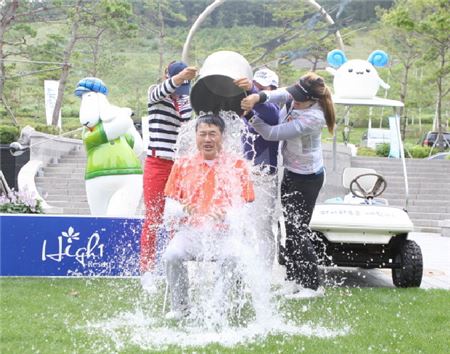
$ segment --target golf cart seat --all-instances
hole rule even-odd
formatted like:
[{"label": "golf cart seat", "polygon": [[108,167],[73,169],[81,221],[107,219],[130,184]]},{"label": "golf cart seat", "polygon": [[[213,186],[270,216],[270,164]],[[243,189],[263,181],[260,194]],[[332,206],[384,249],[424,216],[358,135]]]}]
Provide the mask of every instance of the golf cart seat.
[{"label": "golf cart seat", "polygon": [[[384,198],[376,197],[384,191],[386,183],[383,177],[373,169],[369,168],[348,167],[343,170],[343,179],[342,181],[343,187],[350,191],[345,196],[343,202],[350,204],[369,204],[388,205],[388,201]],[[379,191],[378,184],[381,183],[385,183],[381,191]]]}]

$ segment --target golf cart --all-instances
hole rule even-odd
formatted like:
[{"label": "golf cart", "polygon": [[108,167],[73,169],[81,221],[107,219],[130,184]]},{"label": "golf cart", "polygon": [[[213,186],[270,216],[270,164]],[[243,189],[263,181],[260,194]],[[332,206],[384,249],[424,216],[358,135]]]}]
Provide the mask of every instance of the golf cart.
[{"label": "golf cart", "polygon": [[[419,287],[422,279],[423,263],[420,247],[413,241],[408,239],[408,235],[414,228],[406,210],[408,201],[408,184],[405,161],[397,118],[397,129],[400,157],[402,162],[406,196],[405,209],[389,206],[387,200],[381,197],[388,183],[384,177],[371,168],[362,168],[348,167],[343,170],[342,185],[350,192],[343,198],[333,198],[315,206],[310,226],[315,236],[312,242],[319,260],[319,265],[331,266],[371,268],[391,268],[393,283],[398,287]],[[398,118],[398,108],[404,106],[402,102],[375,97],[370,99],[354,99],[334,98],[334,103],[344,105],[346,109],[345,120],[345,126],[349,124],[349,112],[352,106],[374,106],[393,107],[395,114]],[[279,238],[281,242],[278,262],[283,263],[283,240],[286,232],[282,220],[279,225]],[[333,170],[336,170],[336,137],[334,137],[333,146]]]}]

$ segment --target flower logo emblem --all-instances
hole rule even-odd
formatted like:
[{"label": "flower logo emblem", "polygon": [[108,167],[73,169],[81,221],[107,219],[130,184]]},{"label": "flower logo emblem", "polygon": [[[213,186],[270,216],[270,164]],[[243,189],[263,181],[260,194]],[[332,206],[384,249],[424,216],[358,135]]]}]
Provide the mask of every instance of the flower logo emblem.
[{"label": "flower logo emblem", "polygon": [[67,231],[68,232],[63,231],[61,234],[62,236],[67,238],[67,242],[70,243],[72,243],[73,240],[79,240],[79,236],[80,234],[79,232],[75,232],[74,228],[71,225]]}]

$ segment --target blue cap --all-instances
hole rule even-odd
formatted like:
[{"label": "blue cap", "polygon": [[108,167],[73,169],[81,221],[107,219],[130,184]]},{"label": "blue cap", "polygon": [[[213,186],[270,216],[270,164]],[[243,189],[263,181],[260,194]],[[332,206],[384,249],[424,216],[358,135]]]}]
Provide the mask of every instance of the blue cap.
[{"label": "blue cap", "polygon": [[98,92],[103,94],[106,95],[108,94],[108,89],[102,80],[94,77],[88,77],[81,79],[77,84],[77,86],[74,92],[76,96],[81,97],[83,93],[92,91],[94,92]]},{"label": "blue cap", "polygon": [[[179,61],[175,61],[175,62],[170,63],[168,67],[168,77],[172,77],[176,75],[188,66],[183,62]],[[175,90],[175,93],[180,96],[183,95],[189,95],[190,87],[190,82],[186,80],[186,81]]]}]

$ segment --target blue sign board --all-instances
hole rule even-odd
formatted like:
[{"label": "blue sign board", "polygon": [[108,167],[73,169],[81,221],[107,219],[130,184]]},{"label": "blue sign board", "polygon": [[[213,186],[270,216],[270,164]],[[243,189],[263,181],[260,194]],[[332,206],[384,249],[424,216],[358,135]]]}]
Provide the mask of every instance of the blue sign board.
[{"label": "blue sign board", "polygon": [[0,276],[90,276],[132,276],[139,275],[139,246],[142,223],[142,218],[121,218],[82,216],[76,216],[8,214],[0,214]]}]

